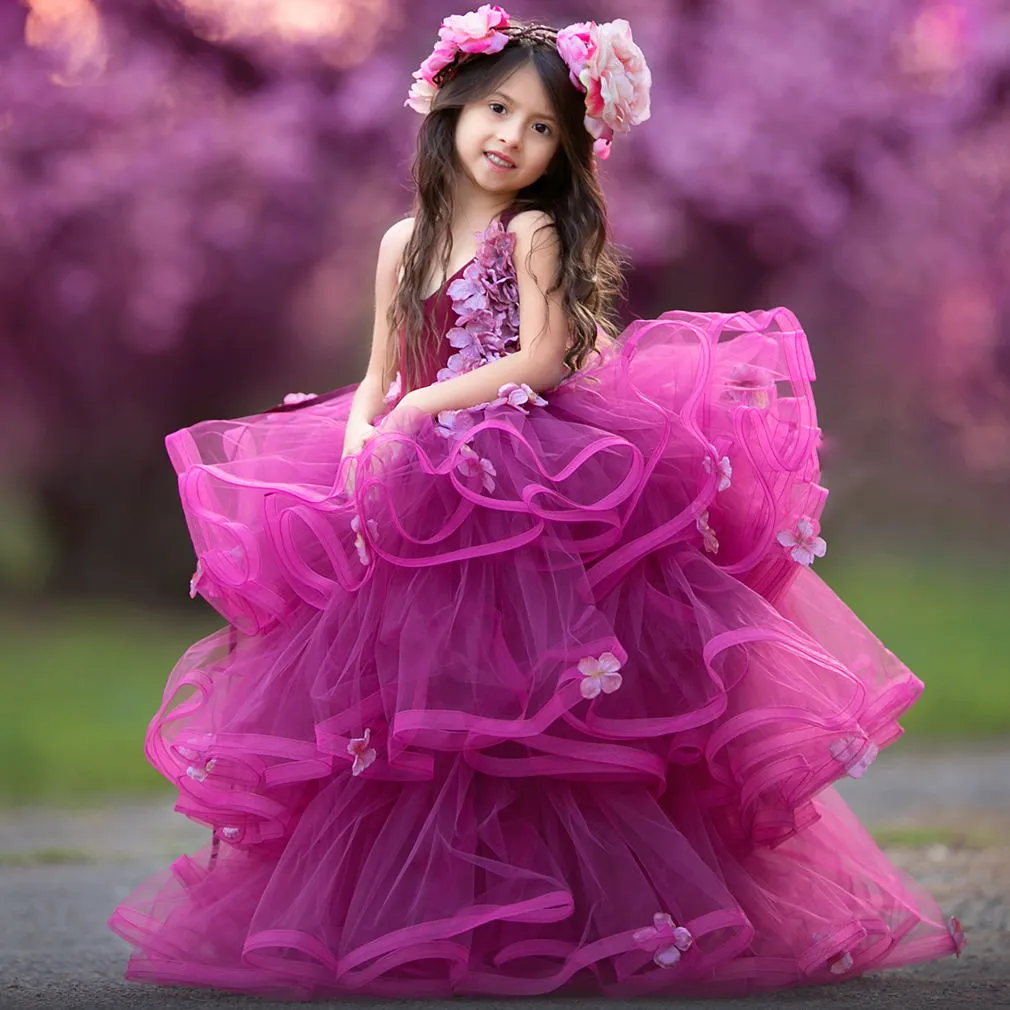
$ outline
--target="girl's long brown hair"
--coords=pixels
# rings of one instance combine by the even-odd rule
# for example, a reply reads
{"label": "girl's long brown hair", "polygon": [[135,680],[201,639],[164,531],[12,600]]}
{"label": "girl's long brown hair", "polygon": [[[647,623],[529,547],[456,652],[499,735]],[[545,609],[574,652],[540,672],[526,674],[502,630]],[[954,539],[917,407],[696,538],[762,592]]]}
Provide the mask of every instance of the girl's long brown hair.
{"label": "girl's long brown hair", "polygon": [[[551,216],[559,242],[559,271],[548,293],[560,290],[571,333],[564,361],[570,373],[581,367],[596,347],[598,328],[608,335],[616,333],[612,310],[621,285],[621,261],[610,239],[604,199],[593,163],[592,138],[584,127],[585,95],[570,82],[568,68],[556,50],[556,29],[530,22],[514,22],[505,32],[512,37],[498,54],[460,56],[443,71],[435,99],[420,128],[412,171],[416,189],[413,231],[404,252],[401,278],[387,314],[390,334],[404,333],[405,360],[399,362],[406,389],[412,388],[421,371],[432,341],[441,335],[432,333],[424,313],[424,287],[431,274],[432,254],[439,257],[439,275],[445,278],[451,253],[454,181],[458,168],[454,136],[462,107],[491,93],[506,78],[528,62],[537,70],[558,121],[560,145],[544,176],[518,193],[513,204],[517,212],[535,208]],[[387,366],[391,374],[396,369],[398,339],[393,339]]]}

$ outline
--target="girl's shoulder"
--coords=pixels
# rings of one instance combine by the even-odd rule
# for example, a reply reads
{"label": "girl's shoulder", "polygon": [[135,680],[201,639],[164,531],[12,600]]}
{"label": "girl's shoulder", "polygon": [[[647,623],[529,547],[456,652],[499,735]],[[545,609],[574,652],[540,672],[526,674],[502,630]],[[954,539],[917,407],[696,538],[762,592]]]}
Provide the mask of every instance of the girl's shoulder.
{"label": "girl's shoulder", "polygon": [[533,208],[518,211],[508,217],[506,229],[520,235],[531,236],[536,232],[544,228],[554,228],[554,217],[544,210]]}
{"label": "girl's shoulder", "polygon": [[380,244],[380,250],[391,253],[398,253],[403,251],[409,241],[414,229],[415,217],[407,217],[395,221],[386,231],[382,237]]}
{"label": "girl's shoulder", "polygon": [[519,212],[507,222],[507,230],[515,235],[515,251],[517,255],[524,252],[528,254],[535,250],[557,256],[558,243],[554,217],[542,209],[527,209]]}
{"label": "girl's shoulder", "polygon": [[387,278],[387,282],[392,283],[398,282],[402,269],[403,257],[414,228],[414,217],[409,217],[398,220],[386,230],[380,241],[378,257],[378,272]]}

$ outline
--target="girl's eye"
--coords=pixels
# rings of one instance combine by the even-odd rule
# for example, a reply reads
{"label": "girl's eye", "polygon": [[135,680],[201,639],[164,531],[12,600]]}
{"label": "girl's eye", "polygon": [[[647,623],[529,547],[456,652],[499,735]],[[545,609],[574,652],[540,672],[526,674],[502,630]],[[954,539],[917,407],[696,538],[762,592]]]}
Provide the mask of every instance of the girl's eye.
{"label": "girl's eye", "polygon": [[538,123],[534,125],[534,129],[535,129],[544,136],[549,136],[552,132],[550,126],[544,123]]}
{"label": "girl's eye", "polygon": [[505,108],[503,104],[499,102],[492,102],[488,105],[490,109],[497,114],[500,112],[504,112]]}

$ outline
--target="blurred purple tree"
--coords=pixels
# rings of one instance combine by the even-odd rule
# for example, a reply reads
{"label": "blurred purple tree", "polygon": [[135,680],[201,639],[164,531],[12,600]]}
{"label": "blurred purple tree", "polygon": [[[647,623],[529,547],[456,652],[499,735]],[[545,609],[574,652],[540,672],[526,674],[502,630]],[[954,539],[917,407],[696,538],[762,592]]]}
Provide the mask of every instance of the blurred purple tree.
{"label": "blurred purple tree", "polygon": [[[165,432],[203,417],[259,409],[294,386],[330,387],[355,378],[365,351],[374,249],[383,227],[408,208],[407,166],[418,117],[401,106],[410,72],[426,54],[445,9],[441,3],[385,0],[144,0],[25,0],[0,10],[0,187],[0,424],[4,433],[0,487],[20,481],[37,504],[53,546],[52,590],[144,593],[182,577],[191,563],[160,441]],[[654,70],[653,117],[602,167],[618,239],[635,255],[631,302],[643,314],[670,307],[732,309],[785,300],[798,307],[815,338],[826,410],[846,437],[839,457],[856,478],[884,433],[996,477],[1010,470],[1008,298],[1010,263],[1010,14],[999,0],[625,0],[620,4],[551,2],[552,20],[628,16]],[[515,3],[513,14],[537,14],[527,2]]]}

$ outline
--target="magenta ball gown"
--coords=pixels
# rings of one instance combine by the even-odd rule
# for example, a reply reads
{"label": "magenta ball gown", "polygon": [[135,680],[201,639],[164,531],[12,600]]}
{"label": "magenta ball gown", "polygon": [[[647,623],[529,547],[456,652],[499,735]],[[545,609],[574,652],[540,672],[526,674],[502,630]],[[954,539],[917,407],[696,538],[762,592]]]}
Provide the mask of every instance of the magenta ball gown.
{"label": "magenta ball gown", "polygon": [[[493,403],[379,431],[358,456],[340,461],[353,387],[304,397],[244,419],[200,422],[167,438],[198,563],[193,586],[228,623],[189,649],[173,671],[145,741],[148,760],[178,788],[177,810],[212,829],[207,847],[144,883],[114,911],[109,925],[133,946],[127,978],[305,1000],[360,993],[399,997],[600,993],[611,996],[721,994],[832,981],[956,953],[964,939],[931,897],[885,857],[831,786],[844,775],[858,775],[901,731],[897,721],[923,687],[809,568],[824,551],[812,366],[804,333],[787,309],[731,315],[677,312],[634,323],[575,376],[545,394],[507,386]],[[511,234],[499,219],[482,234],[478,254],[426,308],[441,338],[412,386],[437,381],[514,350],[519,335]]]}

